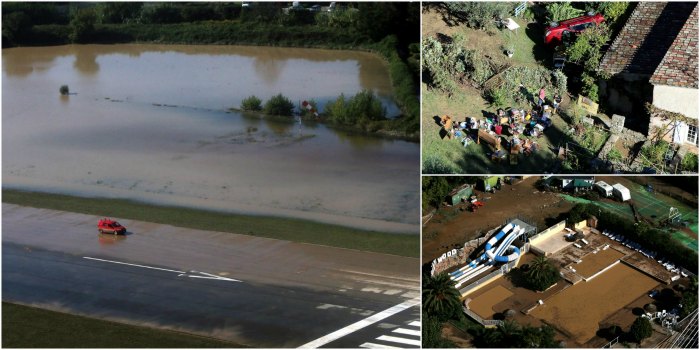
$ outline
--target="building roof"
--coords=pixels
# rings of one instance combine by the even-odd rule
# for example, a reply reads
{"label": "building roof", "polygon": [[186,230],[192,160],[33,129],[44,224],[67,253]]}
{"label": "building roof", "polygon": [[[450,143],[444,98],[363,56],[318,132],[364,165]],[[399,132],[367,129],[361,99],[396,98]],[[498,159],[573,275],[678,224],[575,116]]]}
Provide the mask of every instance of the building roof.
{"label": "building roof", "polygon": [[655,71],[650,81],[653,85],[664,85],[698,89],[698,8],[696,5],[678,35],[667,52],[661,63]]}
{"label": "building roof", "polygon": [[641,74],[650,76],[654,73],[686,22],[691,13],[696,6],[696,2],[639,2],[622,29],[619,33],[606,53],[600,65],[600,70],[610,74],[627,73]]}
{"label": "building roof", "polygon": [[574,187],[593,187],[593,184],[584,180],[585,179],[574,179],[573,184]]}
{"label": "building roof", "polygon": [[466,190],[469,190],[471,195],[472,186],[468,184],[464,184],[452,190],[448,195],[449,196],[454,196]]}

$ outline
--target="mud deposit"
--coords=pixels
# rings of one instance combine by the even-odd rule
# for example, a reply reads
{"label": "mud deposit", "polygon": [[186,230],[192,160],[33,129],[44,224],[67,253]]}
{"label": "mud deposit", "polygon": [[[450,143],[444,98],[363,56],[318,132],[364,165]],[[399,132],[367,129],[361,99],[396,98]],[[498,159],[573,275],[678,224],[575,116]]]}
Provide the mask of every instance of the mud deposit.
{"label": "mud deposit", "polygon": [[601,322],[620,309],[624,307],[658,285],[657,281],[623,264],[618,264],[607,271],[587,282],[581,282],[566,289],[560,293],[545,300],[544,305],[536,307],[529,315],[542,319],[570,336],[579,344],[585,343],[595,336]]}

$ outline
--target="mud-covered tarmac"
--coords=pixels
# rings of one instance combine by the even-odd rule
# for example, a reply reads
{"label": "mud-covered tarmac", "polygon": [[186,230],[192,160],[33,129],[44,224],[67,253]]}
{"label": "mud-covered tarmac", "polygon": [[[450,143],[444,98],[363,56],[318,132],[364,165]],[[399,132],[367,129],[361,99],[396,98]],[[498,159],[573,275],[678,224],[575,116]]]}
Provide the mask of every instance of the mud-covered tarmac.
{"label": "mud-covered tarmac", "polygon": [[[128,229],[127,236],[98,235],[95,224],[98,218],[94,216],[3,204],[3,259],[2,270],[3,300],[134,324],[172,329],[231,340],[241,344],[266,347],[296,347],[405,301],[415,299],[419,294],[418,259],[340,249],[225,233],[192,230],[144,222],[120,220]],[[370,327],[332,343],[338,346],[359,346],[379,331]],[[193,278],[171,271],[198,271],[241,281]],[[415,307],[394,316],[396,325],[417,314]],[[129,265],[89,259],[84,257],[123,262]]]}

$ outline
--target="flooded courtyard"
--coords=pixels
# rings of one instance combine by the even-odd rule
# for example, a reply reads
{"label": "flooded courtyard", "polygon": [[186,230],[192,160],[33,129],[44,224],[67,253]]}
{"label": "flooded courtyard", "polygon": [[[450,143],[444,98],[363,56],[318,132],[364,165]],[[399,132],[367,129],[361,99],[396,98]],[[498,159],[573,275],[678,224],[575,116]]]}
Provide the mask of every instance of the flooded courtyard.
{"label": "flooded courtyard", "polygon": [[[123,198],[158,203],[263,215],[288,216],[381,231],[418,233],[418,183],[419,145],[414,143],[346,133],[322,125],[261,119],[226,110],[252,94],[264,100],[280,92],[295,102],[312,99],[322,106],[342,93],[350,96],[366,88],[380,95],[390,116],[400,113],[391,99],[391,85],[386,64],[375,55],[359,52],[301,49],[220,46],[88,45],[3,49],[3,93],[2,97],[3,187],[93,196]],[[71,96],[60,96],[57,89],[63,84],[70,86]]]}

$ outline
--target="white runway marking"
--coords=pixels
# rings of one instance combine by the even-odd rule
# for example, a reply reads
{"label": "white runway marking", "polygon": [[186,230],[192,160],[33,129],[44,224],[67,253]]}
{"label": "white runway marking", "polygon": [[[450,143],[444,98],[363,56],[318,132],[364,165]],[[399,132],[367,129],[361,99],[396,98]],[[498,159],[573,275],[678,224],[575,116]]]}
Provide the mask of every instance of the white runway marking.
{"label": "white runway marking", "polygon": [[397,305],[368,317],[334,332],[305,344],[298,348],[317,348],[364,328],[391,316],[416,305],[420,304],[420,298],[416,298]]}
{"label": "white runway marking", "polygon": [[401,347],[390,346],[381,344],[371,343],[367,342],[360,345],[361,348],[376,349],[401,349]]}
{"label": "white runway marking", "polygon": [[173,272],[183,274],[187,273],[184,271],[173,270],[167,269],[154,267],[142,265],[128,263],[109,260],[96,258],[88,257],[83,257],[86,259],[94,260],[112,263],[126,265],[145,268],[151,269],[158,270]]}
{"label": "white runway marking", "polygon": [[393,331],[393,332],[403,334],[416,336],[420,336],[421,335],[421,331],[419,330],[412,330],[403,328],[399,328],[394,330]]}
{"label": "white runway marking", "polygon": [[402,338],[390,336],[383,335],[379,337],[378,336],[377,340],[387,341],[392,342],[405,344],[409,345],[413,345],[420,346],[422,341],[418,340],[417,340]]}
{"label": "white runway marking", "polygon": [[[187,272],[183,271],[167,269],[149,266],[129,263],[96,258],[90,257],[82,257],[86,259],[118,264],[131,266],[164,271],[172,272],[180,274],[177,276],[185,276],[191,278],[209,279],[226,281],[237,282],[242,282],[242,281],[230,278],[223,277],[212,274],[206,273],[207,272],[193,271]],[[191,275],[193,274],[201,274],[199,275]]]}

